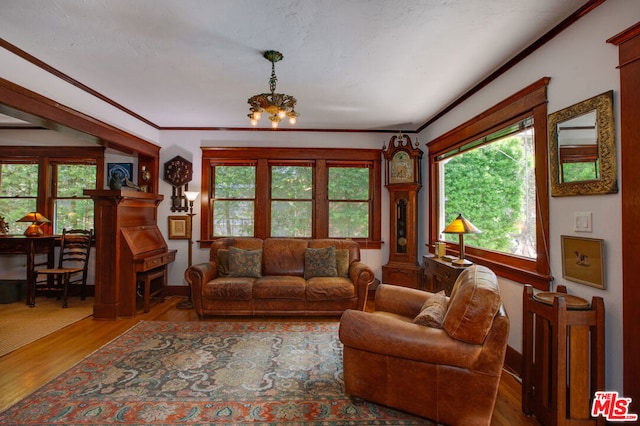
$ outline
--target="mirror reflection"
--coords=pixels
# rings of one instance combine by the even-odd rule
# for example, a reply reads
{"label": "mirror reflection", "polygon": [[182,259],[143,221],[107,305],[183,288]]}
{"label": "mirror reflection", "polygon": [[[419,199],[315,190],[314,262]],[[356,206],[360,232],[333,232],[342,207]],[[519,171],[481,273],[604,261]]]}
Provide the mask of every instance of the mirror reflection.
{"label": "mirror reflection", "polygon": [[564,196],[617,193],[617,171],[613,108],[613,91],[609,91],[553,113],[548,116],[550,181],[552,196]]}
{"label": "mirror reflection", "polygon": [[560,168],[560,176],[561,182],[572,182],[594,180],[599,179],[599,161],[597,139],[597,133],[596,110],[592,111],[574,118],[558,123],[557,127],[558,137]]}

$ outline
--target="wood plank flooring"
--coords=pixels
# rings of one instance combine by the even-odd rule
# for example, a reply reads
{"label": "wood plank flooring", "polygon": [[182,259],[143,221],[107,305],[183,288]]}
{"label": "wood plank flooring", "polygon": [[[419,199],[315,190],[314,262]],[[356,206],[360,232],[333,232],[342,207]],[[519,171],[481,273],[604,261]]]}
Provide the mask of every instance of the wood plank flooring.
{"label": "wood plank flooring", "polygon": [[[37,341],[12,352],[0,358],[0,412],[27,396],[63,372],[127,330],[140,321],[199,321],[193,310],[179,310],[174,305],[185,299],[173,297],[162,303],[155,304],[147,314],[140,312],[135,318],[112,321],[100,321],[89,318],[82,320]],[[510,373],[503,372],[492,422],[492,426],[539,425],[535,418],[525,416],[521,410],[521,384]]]}

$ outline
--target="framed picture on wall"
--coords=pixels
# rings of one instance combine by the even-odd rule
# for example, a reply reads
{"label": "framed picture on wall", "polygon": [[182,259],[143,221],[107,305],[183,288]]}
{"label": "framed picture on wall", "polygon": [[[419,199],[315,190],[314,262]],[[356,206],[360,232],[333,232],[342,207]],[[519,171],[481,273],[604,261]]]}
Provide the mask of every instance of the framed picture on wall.
{"label": "framed picture on wall", "polygon": [[169,239],[191,239],[191,224],[189,216],[168,216]]}
{"label": "framed picture on wall", "polygon": [[604,240],[600,239],[586,238],[561,235],[562,251],[562,274],[565,279],[583,284],[601,289],[605,289],[604,261]]}
{"label": "framed picture on wall", "polygon": [[113,179],[120,179],[121,186],[125,187],[126,183],[125,179],[132,180],[133,163],[107,163],[107,182],[111,183]]}

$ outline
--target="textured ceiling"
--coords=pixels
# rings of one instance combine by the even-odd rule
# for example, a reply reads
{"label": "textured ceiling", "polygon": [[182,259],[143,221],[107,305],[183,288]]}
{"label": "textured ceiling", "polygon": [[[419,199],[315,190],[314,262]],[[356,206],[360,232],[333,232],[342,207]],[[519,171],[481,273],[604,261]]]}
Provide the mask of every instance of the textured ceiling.
{"label": "textured ceiling", "polygon": [[[249,127],[247,97],[267,91],[271,65],[262,55],[263,50],[278,50],[284,54],[284,60],[276,64],[277,90],[298,98],[298,129],[393,129],[414,130],[583,5],[585,0],[190,0],[4,0],[0,7],[0,37],[160,127]],[[263,118],[259,127],[269,127],[269,121]]]}

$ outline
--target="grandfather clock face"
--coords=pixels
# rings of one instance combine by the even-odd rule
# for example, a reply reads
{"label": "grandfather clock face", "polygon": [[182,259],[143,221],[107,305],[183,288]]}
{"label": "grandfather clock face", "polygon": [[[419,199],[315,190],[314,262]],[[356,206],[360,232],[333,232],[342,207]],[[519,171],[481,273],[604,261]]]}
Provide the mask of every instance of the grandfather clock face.
{"label": "grandfather clock face", "polygon": [[415,161],[411,157],[406,151],[397,151],[390,160],[389,169],[389,184],[406,183],[410,183],[415,181],[415,174],[414,165]]}

